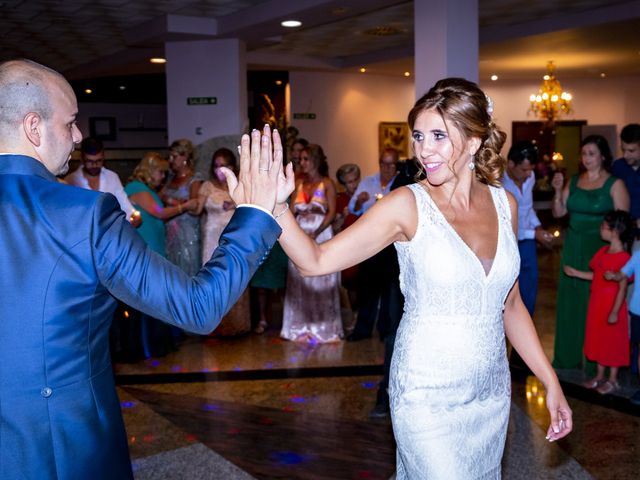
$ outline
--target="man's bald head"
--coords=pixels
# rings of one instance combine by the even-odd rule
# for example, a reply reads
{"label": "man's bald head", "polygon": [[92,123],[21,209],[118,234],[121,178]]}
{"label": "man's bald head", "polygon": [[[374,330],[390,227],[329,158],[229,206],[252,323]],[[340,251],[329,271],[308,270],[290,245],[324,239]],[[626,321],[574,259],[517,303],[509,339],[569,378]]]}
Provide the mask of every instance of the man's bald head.
{"label": "man's bald head", "polygon": [[38,113],[44,121],[50,119],[53,113],[50,97],[50,89],[53,84],[70,87],[62,75],[49,68],[29,60],[13,60],[0,63],[0,140],[5,140],[7,135],[15,135],[25,116],[31,112]]}

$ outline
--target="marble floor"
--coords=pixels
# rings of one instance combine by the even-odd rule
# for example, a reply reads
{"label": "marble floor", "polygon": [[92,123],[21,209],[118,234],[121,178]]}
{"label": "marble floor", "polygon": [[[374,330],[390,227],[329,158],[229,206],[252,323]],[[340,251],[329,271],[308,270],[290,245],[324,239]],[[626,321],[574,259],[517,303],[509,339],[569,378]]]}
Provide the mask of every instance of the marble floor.
{"label": "marble floor", "polygon": [[[178,351],[160,359],[150,359],[137,363],[118,364],[114,366],[136,479],[389,479],[394,473],[395,456],[393,435],[389,419],[369,419],[382,369],[383,344],[376,339],[321,345],[303,345],[280,340],[276,324],[263,335],[250,334],[232,339],[189,337]],[[549,419],[544,406],[544,390],[536,379],[514,365],[512,378],[513,399],[503,466],[503,479],[638,479],[640,470],[640,409],[627,400],[640,385],[635,375],[623,374],[623,388],[617,395],[604,397],[580,387],[585,375],[578,371],[558,372],[574,413],[574,431],[568,438],[550,445],[544,438]],[[554,331],[554,306],[558,251],[542,252],[540,256],[541,278],[535,322],[546,353],[551,356]],[[277,319],[282,305],[274,304],[274,314]]]}

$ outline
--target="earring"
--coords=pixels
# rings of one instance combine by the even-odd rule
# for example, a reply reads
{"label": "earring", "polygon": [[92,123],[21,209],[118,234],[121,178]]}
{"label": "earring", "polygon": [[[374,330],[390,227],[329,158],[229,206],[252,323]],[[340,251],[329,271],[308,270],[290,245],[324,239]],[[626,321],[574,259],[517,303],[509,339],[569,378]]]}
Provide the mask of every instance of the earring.
{"label": "earring", "polygon": [[472,172],[475,168],[475,162],[473,160],[468,163],[468,167]]}

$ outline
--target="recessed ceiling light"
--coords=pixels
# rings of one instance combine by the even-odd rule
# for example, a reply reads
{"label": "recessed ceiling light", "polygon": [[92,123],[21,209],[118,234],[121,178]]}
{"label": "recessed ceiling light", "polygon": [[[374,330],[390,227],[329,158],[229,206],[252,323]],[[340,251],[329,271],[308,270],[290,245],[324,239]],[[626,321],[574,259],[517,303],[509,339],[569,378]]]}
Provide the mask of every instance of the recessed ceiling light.
{"label": "recessed ceiling light", "polygon": [[282,83],[282,80],[277,80],[276,79],[275,84],[279,86],[282,85],[283,81]]}
{"label": "recessed ceiling light", "polygon": [[411,75],[409,71],[405,71],[404,74],[405,77],[409,77]]}
{"label": "recessed ceiling light", "polygon": [[154,57],[150,58],[150,63],[157,64],[164,64],[166,63],[166,59],[161,57]]}
{"label": "recessed ceiling light", "polygon": [[365,73],[366,72],[366,68],[365,67],[361,67],[359,71],[362,73]]}
{"label": "recessed ceiling light", "polygon": [[494,75],[496,74],[492,75],[491,75],[490,79],[493,81],[499,80],[498,79],[498,75]]}
{"label": "recessed ceiling light", "polygon": [[281,24],[283,27],[292,28],[300,27],[302,24],[300,21],[296,20],[284,20],[286,21],[282,21]]}
{"label": "recessed ceiling light", "polygon": [[600,77],[603,78],[607,77],[606,76],[606,74],[607,73],[604,72],[600,73]]}
{"label": "recessed ceiling light", "polygon": [[92,90],[88,88],[83,91],[87,94],[91,94],[92,92]]}
{"label": "recessed ceiling light", "polygon": [[120,87],[119,85],[119,90],[124,91],[126,88],[126,86],[122,85]]}

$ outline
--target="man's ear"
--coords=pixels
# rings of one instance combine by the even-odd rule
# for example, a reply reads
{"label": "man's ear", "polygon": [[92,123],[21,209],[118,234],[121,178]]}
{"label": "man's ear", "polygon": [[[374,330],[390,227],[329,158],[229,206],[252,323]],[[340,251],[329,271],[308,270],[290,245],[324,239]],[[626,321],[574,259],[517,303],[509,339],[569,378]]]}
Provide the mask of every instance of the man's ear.
{"label": "man's ear", "polygon": [[24,118],[22,123],[25,134],[27,138],[35,147],[39,147],[42,141],[41,136],[41,131],[43,124],[42,118],[39,113],[33,112],[29,112]]}

